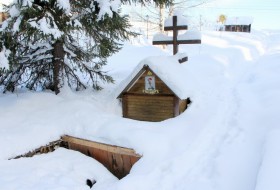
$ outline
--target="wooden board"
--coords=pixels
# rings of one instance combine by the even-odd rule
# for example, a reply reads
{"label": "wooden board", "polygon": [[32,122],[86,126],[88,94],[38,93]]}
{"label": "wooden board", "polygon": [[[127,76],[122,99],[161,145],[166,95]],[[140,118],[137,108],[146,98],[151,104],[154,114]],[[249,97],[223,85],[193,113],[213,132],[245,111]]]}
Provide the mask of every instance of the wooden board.
{"label": "wooden board", "polygon": [[112,173],[117,177],[120,179],[126,176],[130,171],[132,167],[141,157],[139,154],[135,153],[136,152],[132,149],[116,146],[87,140],[79,138],[77,138],[69,136],[64,136],[63,135],[62,140],[68,143],[69,150],[70,149],[75,150],[80,152],[95,159],[101,163]]}

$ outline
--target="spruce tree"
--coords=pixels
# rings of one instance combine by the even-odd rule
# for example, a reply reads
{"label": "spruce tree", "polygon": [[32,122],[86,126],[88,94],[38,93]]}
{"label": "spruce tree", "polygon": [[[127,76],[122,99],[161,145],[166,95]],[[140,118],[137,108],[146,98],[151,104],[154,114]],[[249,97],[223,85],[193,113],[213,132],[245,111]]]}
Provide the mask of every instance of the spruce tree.
{"label": "spruce tree", "polygon": [[[106,63],[108,57],[120,50],[122,44],[120,42],[128,39],[132,35],[137,35],[129,30],[130,25],[126,16],[120,16],[119,7],[114,1],[106,0],[17,0],[6,8],[9,10],[10,17],[4,22],[0,31],[0,51],[8,56],[9,68],[0,68],[0,86],[2,86],[3,92],[9,91],[13,91],[18,87],[25,87],[31,90],[35,90],[52,89],[57,95],[60,91],[60,88],[64,85],[68,85],[73,89],[79,90],[87,88],[89,85],[98,90],[101,89],[100,81],[113,82],[112,77],[103,72],[102,68]],[[155,0],[156,3],[168,2],[163,0]],[[145,3],[145,0],[137,0],[133,2]],[[127,0],[123,0],[122,3],[132,2]]]}

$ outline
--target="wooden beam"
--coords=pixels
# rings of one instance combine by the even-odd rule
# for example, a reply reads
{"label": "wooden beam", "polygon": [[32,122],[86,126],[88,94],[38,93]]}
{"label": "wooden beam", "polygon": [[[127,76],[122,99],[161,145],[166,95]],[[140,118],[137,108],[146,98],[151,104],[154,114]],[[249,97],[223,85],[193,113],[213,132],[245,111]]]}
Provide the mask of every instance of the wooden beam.
{"label": "wooden beam", "polygon": [[201,40],[199,39],[195,39],[193,40],[178,40],[177,43],[180,44],[201,44]]}
{"label": "wooden beam", "polygon": [[132,149],[116,146],[103,143],[96,142],[83,139],[79,138],[73,137],[67,135],[62,137],[62,140],[69,143],[73,143],[85,146],[92,147],[98,149],[107,151],[113,153],[132,156],[139,157],[140,159],[141,155],[138,154]]}
{"label": "wooden beam", "polygon": [[[201,40],[199,39],[196,39],[192,40],[177,40],[177,44],[179,45],[180,44],[201,44]],[[164,45],[173,44],[173,41],[153,41],[153,45]]]}
{"label": "wooden beam", "polygon": [[153,43],[151,44],[156,45],[164,45],[173,44],[173,41],[153,41]]}
{"label": "wooden beam", "polygon": [[172,26],[168,26],[164,27],[164,31],[170,31],[175,29],[178,30],[187,30],[188,28],[188,26],[186,25],[183,25],[179,26],[175,26],[177,27]]}

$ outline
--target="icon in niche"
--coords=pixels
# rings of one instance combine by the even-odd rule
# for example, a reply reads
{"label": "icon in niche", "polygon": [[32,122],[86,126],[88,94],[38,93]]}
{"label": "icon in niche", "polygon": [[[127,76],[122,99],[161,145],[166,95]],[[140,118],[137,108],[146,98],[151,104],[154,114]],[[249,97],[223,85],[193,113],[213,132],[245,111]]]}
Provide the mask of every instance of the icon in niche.
{"label": "icon in niche", "polygon": [[145,90],[155,90],[155,77],[153,76],[146,76],[145,79]]}

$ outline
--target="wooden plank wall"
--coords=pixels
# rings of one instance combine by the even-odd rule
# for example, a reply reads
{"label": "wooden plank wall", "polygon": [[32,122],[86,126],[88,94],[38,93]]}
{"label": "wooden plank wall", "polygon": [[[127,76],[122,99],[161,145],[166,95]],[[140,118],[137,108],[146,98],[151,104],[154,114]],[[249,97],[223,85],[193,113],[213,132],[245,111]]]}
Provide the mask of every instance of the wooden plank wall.
{"label": "wooden plank wall", "polygon": [[174,96],[170,96],[150,95],[133,95],[129,94],[131,95],[124,95],[123,100],[123,116],[127,118],[135,119],[143,121],[160,121],[165,120],[165,119],[174,117]]}
{"label": "wooden plank wall", "polygon": [[65,136],[61,138],[64,139],[62,140],[68,143],[68,145],[69,149],[76,150],[82,153],[95,159],[101,163],[112,173],[117,177],[120,179],[126,176],[130,171],[132,167],[141,157],[140,155],[136,154],[134,150],[122,147],[115,146],[101,143],[99,143],[69,136]]}

